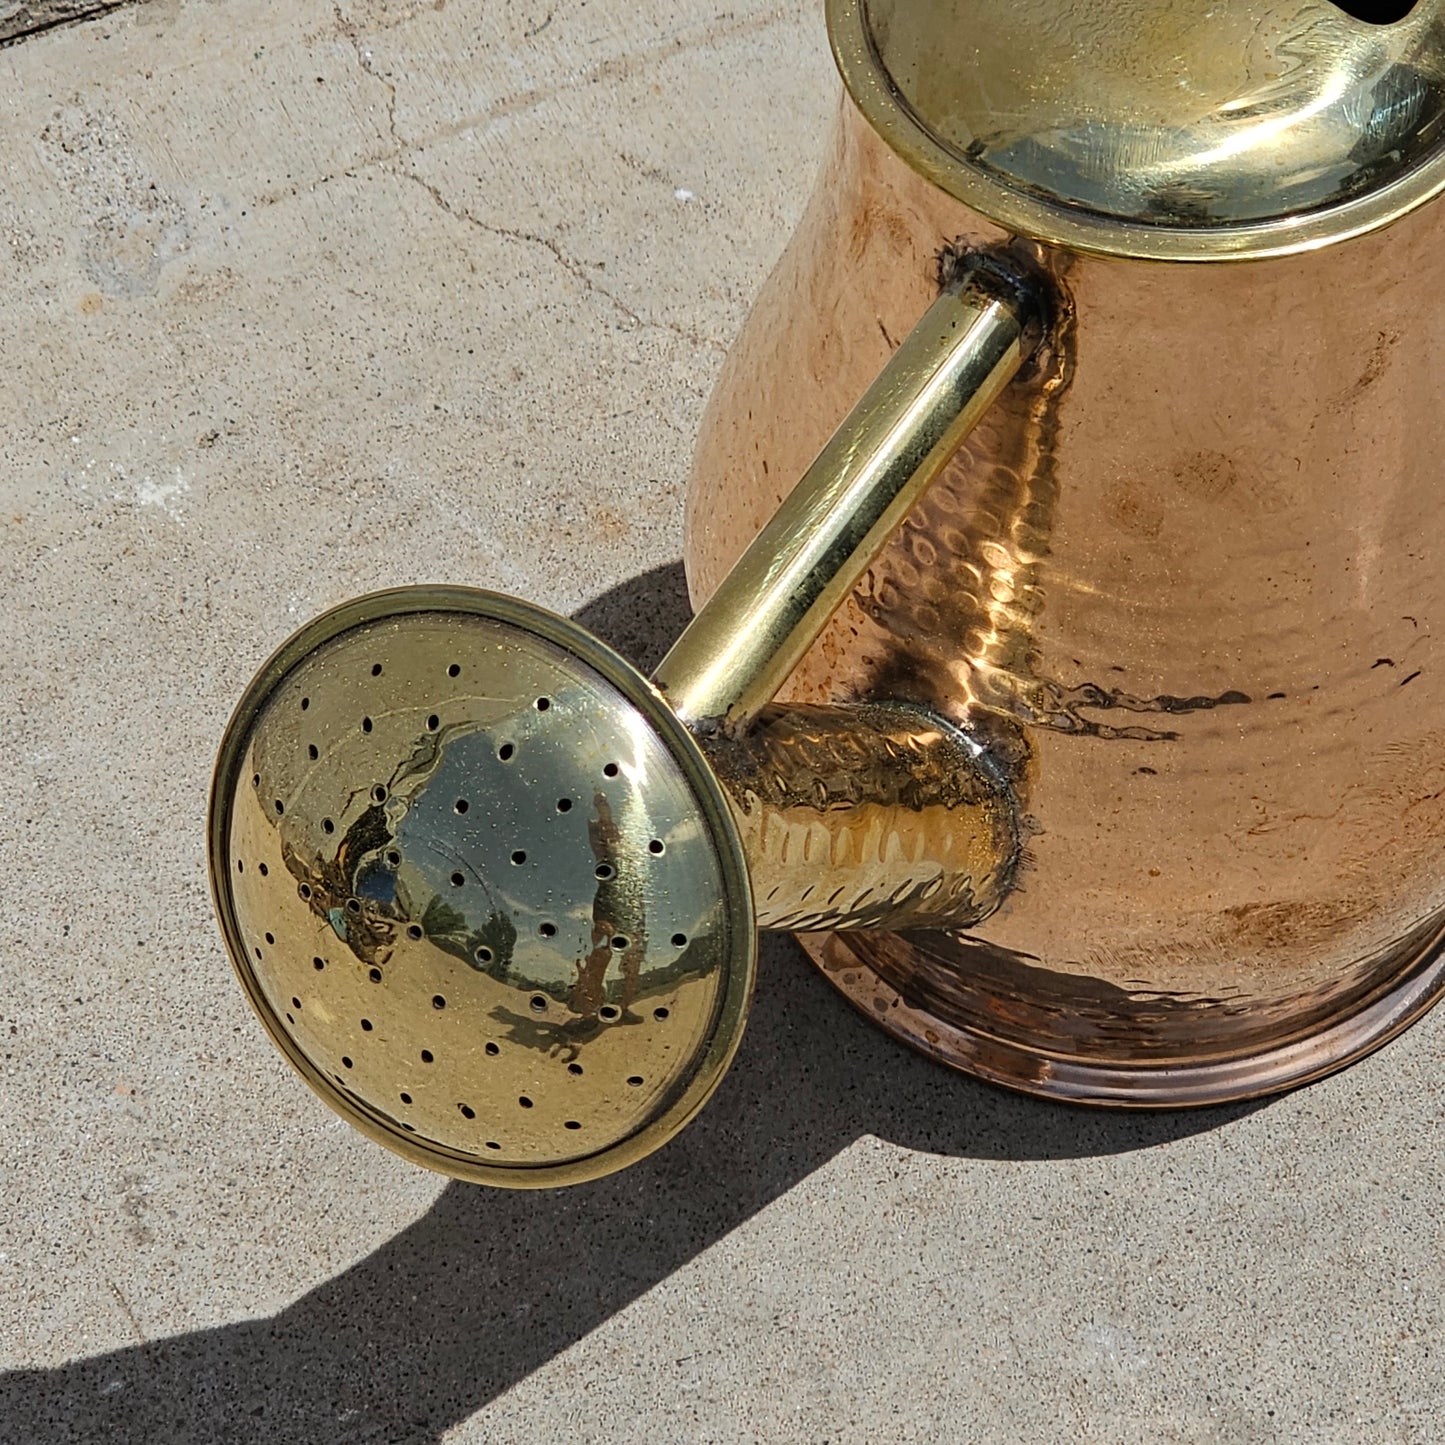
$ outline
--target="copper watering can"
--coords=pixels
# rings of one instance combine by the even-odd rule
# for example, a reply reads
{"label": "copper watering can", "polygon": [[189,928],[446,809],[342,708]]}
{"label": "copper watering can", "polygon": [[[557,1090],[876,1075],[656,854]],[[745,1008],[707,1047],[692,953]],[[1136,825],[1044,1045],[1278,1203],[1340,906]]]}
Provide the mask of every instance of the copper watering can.
{"label": "copper watering can", "polygon": [[689,501],[687,567],[698,614],[650,681],[576,624],[497,594],[440,586],[376,594],[327,613],[284,644],[247,690],[221,746],[209,822],[214,900],[239,977],[273,1039],[312,1086],[352,1124],[416,1162],[491,1185],[547,1186],[605,1175],[661,1145],[707,1100],[736,1049],[748,1005],[758,926],[791,930],[846,997],[895,1036],[943,1062],[1039,1095],[1121,1107],[1202,1104],[1278,1091],[1340,1067],[1389,1038],[1435,1001],[1445,974],[1445,677],[1430,649],[1445,598],[1439,379],[1445,352],[1445,232],[1429,199],[1445,185],[1445,4],[1142,0],[828,0],[828,24],[847,93],[812,206],[728,359],[705,419]]}

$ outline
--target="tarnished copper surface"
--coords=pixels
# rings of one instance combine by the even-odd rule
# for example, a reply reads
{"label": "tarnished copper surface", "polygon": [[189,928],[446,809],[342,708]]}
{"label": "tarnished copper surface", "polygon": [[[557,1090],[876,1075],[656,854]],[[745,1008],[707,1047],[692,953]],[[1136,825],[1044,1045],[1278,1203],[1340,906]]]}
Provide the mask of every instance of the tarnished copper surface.
{"label": "tarnished copper surface", "polygon": [[908,708],[865,706],[767,708],[745,736],[722,734],[703,739],[703,750],[731,799],[752,877],[759,927],[792,930],[969,926],[995,909],[1011,883],[1020,848],[1014,809],[1007,785],[978,766],[978,751],[950,727]]}
{"label": "tarnished copper surface", "polygon": [[[1025,838],[1017,890],[968,937],[917,941],[851,935],[808,942],[832,978],[886,1028],[940,1057],[1019,1086],[1112,1102],[1202,1101],[1282,1086],[1346,1061],[1408,1021],[1439,987],[1435,938],[1445,914],[1445,674],[1434,665],[1433,634],[1445,604],[1437,560],[1445,534],[1437,481],[1445,433],[1436,387],[1445,336],[1445,258],[1430,207],[1380,232],[1302,255],[1256,263],[1179,265],[1042,252],[1064,311],[1050,353],[1008,387],[794,674],[782,698],[811,703],[858,699],[918,704],[984,739],[1020,794]],[[846,104],[809,211],[728,360],[705,419],[688,506],[687,568],[701,603],[937,290],[940,253],[953,246],[1003,246],[1006,235],[909,170]]]}

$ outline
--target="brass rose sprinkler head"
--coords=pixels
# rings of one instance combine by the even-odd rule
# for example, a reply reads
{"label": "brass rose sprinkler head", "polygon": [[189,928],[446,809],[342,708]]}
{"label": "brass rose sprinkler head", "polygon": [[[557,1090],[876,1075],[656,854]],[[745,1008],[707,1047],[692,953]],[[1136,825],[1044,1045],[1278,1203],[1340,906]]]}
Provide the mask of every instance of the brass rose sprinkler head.
{"label": "brass rose sprinkler head", "polygon": [[1005,890],[1017,840],[1009,794],[965,736],[941,721],[900,707],[766,709],[769,700],[926,485],[1040,337],[1044,304],[1012,266],[981,255],[960,268],[777,514],[663,661],[652,683],[580,626],[520,601],[466,588],[420,587],[377,593],[331,611],[297,632],[259,671],[229,724],[215,774],[209,828],[214,903],[240,981],[275,1043],[313,1088],[351,1124],[409,1159],[469,1181],[541,1188],[599,1177],[662,1145],[708,1100],[739,1045],[753,983],[757,925],[795,928],[965,924],[988,912]]}

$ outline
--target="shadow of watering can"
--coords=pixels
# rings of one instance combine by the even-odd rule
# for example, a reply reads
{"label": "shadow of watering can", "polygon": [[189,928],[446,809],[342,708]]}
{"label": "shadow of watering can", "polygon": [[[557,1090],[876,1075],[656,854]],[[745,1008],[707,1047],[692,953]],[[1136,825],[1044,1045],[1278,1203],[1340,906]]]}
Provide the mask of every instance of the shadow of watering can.
{"label": "shadow of watering can", "polygon": [[1445,7],[1108,0],[829,0],[828,23],[847,92],[813,204],[729,357],[705,419],[689,500],[687,565],[698,613],[649,681],[577,624],[495,593],[439,586],[378,593],[333,610],[287,641],[247,690],[221,746],[209,823],[214,900],[239,977],[276,1044],[326,1101],[368,1134],[417,1162],[487,1184],[548,1186],[607,1174],[658,1147],[708,1099],[736,1049],[749,1002],[758,927],[796,931],[830,980],[883,1029],[941,1061],[1040,1095],[1122,1107],[1216,1103],[1292,1087],[1354,1060],[1429,1007],[1445,974],[1445,672],[1433,666],[1445,519],[1437,494],[1445,418],[1435,382],[1445,350],[1445,251],[1431,198],[1445,183]]}

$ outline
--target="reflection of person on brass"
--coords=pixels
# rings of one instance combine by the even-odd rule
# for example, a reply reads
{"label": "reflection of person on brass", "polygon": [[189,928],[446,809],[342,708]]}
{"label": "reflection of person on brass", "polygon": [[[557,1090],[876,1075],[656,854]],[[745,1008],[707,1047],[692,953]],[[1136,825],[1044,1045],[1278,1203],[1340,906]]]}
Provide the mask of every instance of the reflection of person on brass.
{"label": "reflection of person on brass", "polygon": [[[642,903],[636,880],[626,880],[618,860],[622,834],[605,794],[594,792],[594,814],[588,825],[589,842],[597,864],[590,951],[579,964],[578,980],[572,994],[572,1006],[576,1012],[593,1016],[606,1000],[607,974],[615,955],[621,955],[623,986],[620,1004],[625,1014],[636,995],[641,957],[647,944]],[[613,941],[626,938],[626,942],[619,950]]]}

